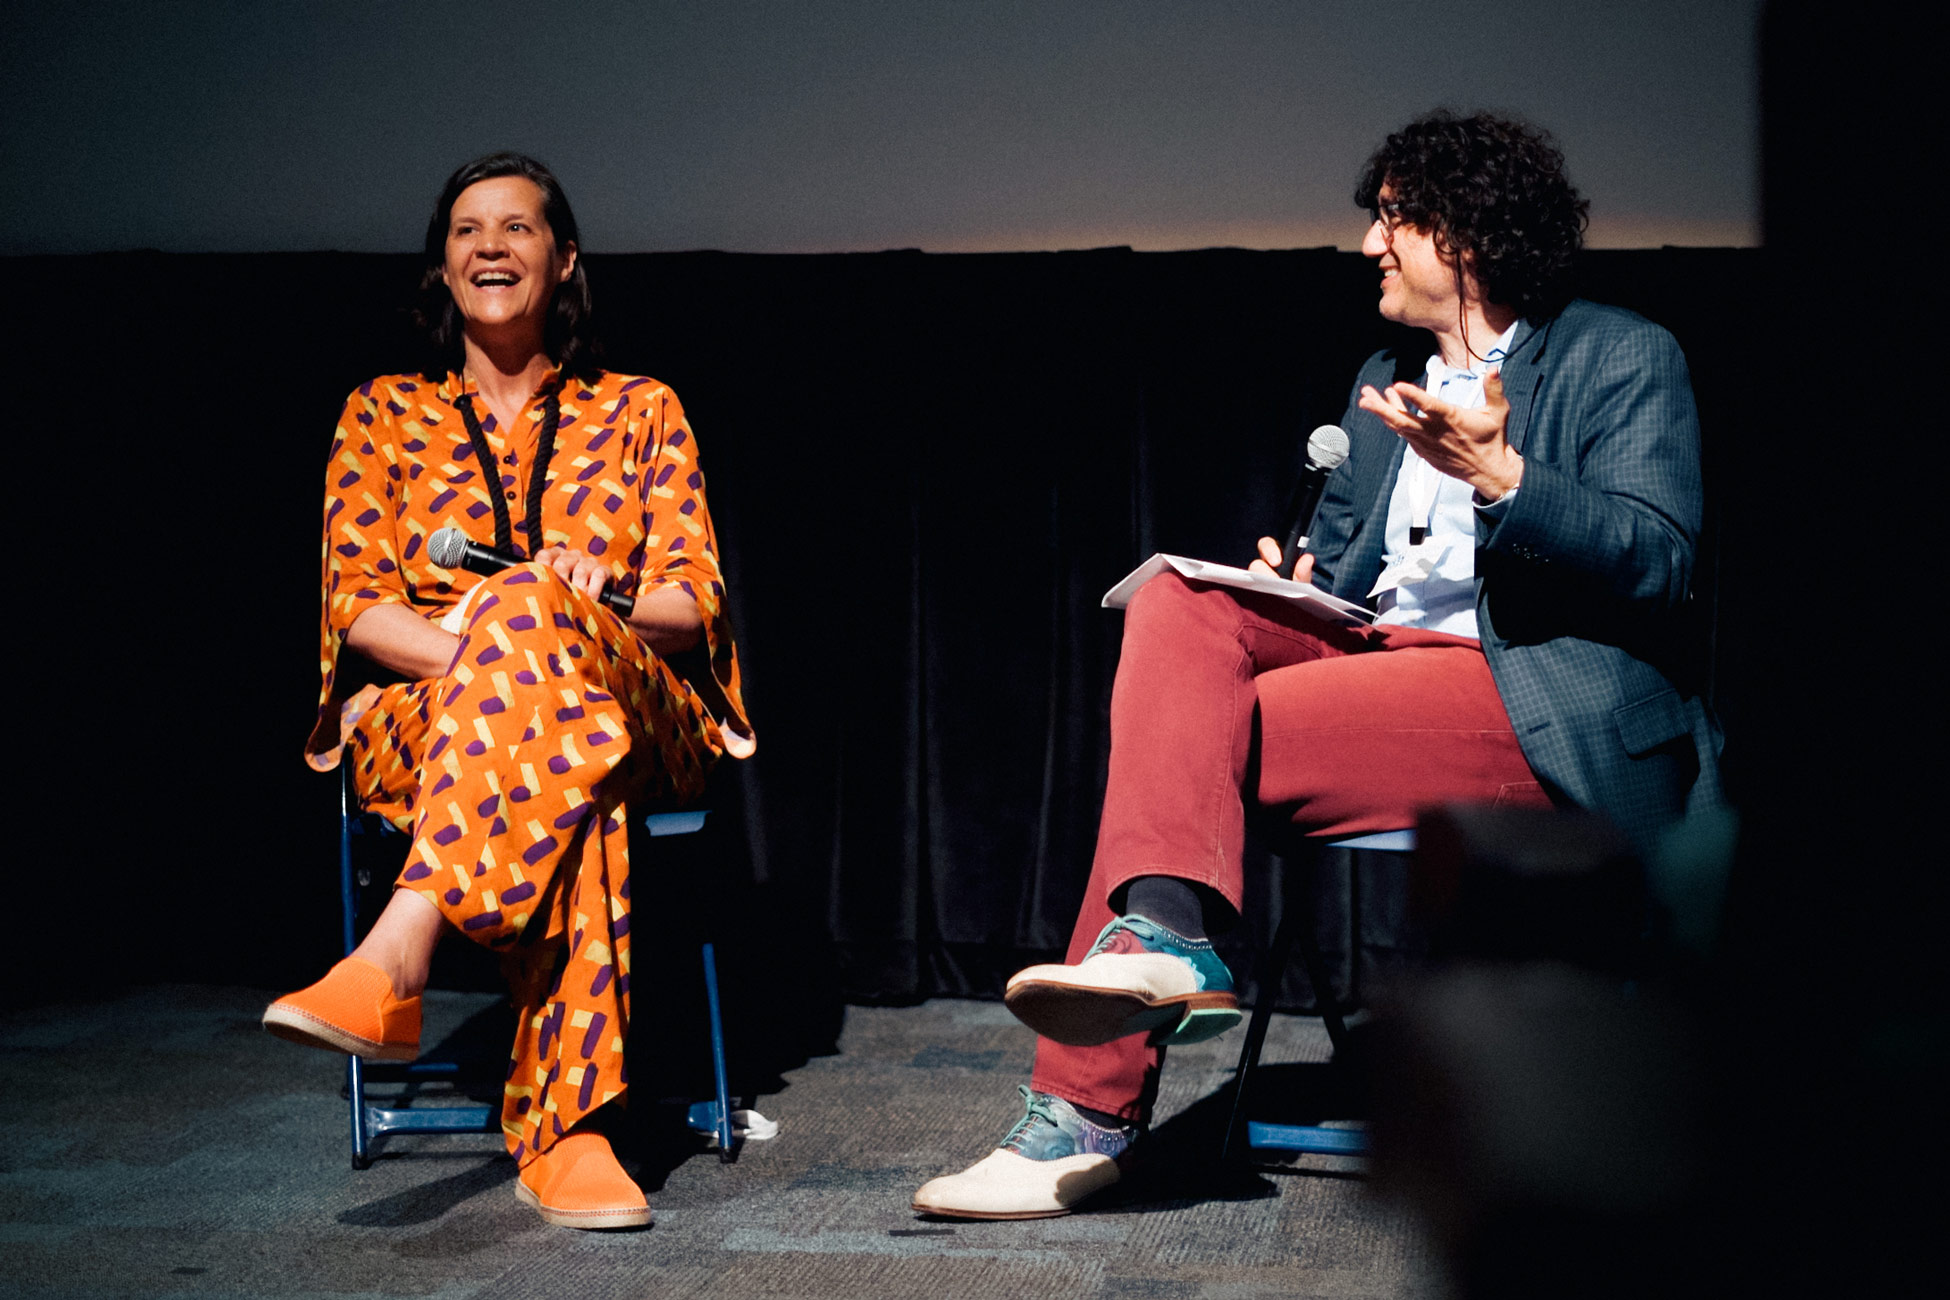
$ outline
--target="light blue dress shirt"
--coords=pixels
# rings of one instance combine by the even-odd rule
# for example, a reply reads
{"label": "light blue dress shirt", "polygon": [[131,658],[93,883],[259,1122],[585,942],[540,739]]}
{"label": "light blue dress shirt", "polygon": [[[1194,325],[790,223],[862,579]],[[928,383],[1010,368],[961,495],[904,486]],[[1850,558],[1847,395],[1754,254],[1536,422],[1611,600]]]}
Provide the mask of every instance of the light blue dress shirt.
{"label": "light blue dress shirt", "polygon": [[[1412,448],[1407,448],[1390,498],[1385,534],[1384,571],[1370,594],[1377,597],[1378,623],[1421,628],[1477,638],[1475,554],[1477,510],[1494,517],[1506,509],[1515,491],[1488,506],[1476,506],[1471,485],[1441,473],[1420,458]],[[1422,387],[1432,395],[1468,410],[1484,405],[1483,378],[1501,365],[1516,328],[1514,322],[1470,369],[1451,369],[1437,353],[1428,359]]]}

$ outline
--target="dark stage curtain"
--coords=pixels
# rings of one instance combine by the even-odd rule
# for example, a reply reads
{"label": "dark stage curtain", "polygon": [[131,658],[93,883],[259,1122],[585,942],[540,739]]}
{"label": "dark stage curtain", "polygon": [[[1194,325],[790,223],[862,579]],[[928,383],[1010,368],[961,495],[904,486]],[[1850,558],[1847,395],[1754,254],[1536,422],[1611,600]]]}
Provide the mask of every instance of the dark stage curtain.
{"label": "dark stage curtain", "polygon": [[[588,261],[612,365],[672,383],[696,427],[730,577],[760,754],[721,781],[720,929],[768,952],[781,979],[809,980],[859,1001],[997,994],[1008,972],[1063,948],[1089,866],[1107,752],[1106,713],[1122,617],[1097,607],[1103,591],[1152,550],[1239,561],[1276,516],[1307,429],[1339,417],[1359,360],[1392,337],[1374,312],[1375,273],[1361,256],[1330,251],[1101,252],[1009,255],[594,255]],[[417,280],[413,257],[345,255],[132,255],[7,259],[33,310],[11,362],[14,534],[40,552],[19,579],[42,590],[41,682],[14,703],[38,804],[15,810],[16,844],[87,887],[86,909],[29,937],[13,1000],[38,1000],[106,978],[206,978],[282,987],[314,977],[336,948],[334,781],[307,772],[298,755],[315,697],[319,484],[331,426],[346,391],[419,356],[400,310]],[[1720,398],[1743,374],[1760,261],[1753,252],[1669,250],[1589,256],[1590,296],[1635,307],[1674,329],[1693,361],[1714,458],[1736,421]],[[1327,861],[1320,886],[1322,939],[1350,991],[1412,949],[1398,865]],[[1270,927],[1276,873],[1255,869],[1250,922],[1229,939],[1236,970]],[[1312,994],[1294,971],[1284,1000],[1305,1007]]]}

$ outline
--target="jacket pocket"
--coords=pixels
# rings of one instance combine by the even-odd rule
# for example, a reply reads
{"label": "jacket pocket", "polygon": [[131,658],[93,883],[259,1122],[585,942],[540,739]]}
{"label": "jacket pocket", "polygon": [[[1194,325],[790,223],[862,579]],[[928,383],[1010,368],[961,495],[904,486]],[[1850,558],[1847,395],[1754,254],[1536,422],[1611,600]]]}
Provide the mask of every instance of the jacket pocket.
{"label": "jacket pocket", "polygon": [[1684,707],[1676,692],[1667,689],[1649,697],[1615,709],[1612,715],[1624,750],[1633,757],[1639,757],[1688,733],[1690,729]]}

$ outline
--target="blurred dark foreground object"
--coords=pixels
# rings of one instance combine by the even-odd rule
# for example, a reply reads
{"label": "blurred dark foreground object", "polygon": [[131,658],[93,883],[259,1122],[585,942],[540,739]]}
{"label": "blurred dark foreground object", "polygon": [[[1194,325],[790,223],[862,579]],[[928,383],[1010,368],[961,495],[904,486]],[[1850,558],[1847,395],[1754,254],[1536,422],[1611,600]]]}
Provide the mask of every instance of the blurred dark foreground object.
{"label": "blurred dark foreground object", "polygon": [[1715,927],[1732,827],[1718,820],[1688,826],[1656,854],[1650,872],[1619,833],[1595,815],[1452,808],[1430,813],[1419,826],[1415,897],[1432,933],[1432,960],[1423,973],[1402,983],[1363,1035],[1374,1109],[1373,1171],[1379,1188],[1404,1198],[1428,1225],[1459,1294],[1466,1297],[1667,1296],[1709,1293],[1719,1214],[1715,1212],[1714,1078],[1684,950],[1673,947]]}

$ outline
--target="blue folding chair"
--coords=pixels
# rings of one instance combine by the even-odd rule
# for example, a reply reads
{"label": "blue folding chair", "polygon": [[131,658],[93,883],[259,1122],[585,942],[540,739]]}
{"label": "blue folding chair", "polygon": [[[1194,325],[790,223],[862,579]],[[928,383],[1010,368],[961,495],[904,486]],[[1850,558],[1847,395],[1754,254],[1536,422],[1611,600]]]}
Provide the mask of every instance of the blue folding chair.
{"label": "blue folding chair", "polygon": [[[1369,1149],[1366,1130],[1257,1122],[1247,1117],[1247,1095],[1261,1055],[1280,980],[1297,938],[1315,1001],[1336,1053],[1344,1051],[1349,1037],[1345,1019],[1329,980],[1326,964],[1312,933],[1312,908],[1298,905],[1292,890],[1286,894],[1277,931],[1260,969],[1257,1000],[1236,1070],[1232,1105],[1222,1144],[1221,1159],[1229,1159],[1243,1145],[1246,1149],[1338,1155],[1365,1155]],[[1372,833],[1329,842],[1318,847],[1410,854],[1416,847],[1416,833],[1412,828]],[[1310,865],[1319,849],[1299,849]],[[1288,880],[1301,873],[1288,870]]]}
{"label": "blue folding chair", "polygon": [[[499,1132],[499,1108],[478,1103],[421,1107],[380,1105],[366,1098],[366,1082],[454,1081],[463,1069],[457,1061],[422,1060],[404,1064],[372,1063],[354,1055],[348,1057],[345,1092],[349,1102],[353,1169],[369,1168],[378,1142],[391,1135]],[[713,944],[707,941],[701,947],[716,1098],[691,1105],[686,1118],[690,1128],[716,1138],[720,1161],[734,1161],[737,1148],[728,1088],[719,988]],[[340,854],[344,949],[349,954],[356,945],[357,887],[370,881],[356,879],[352,838],[374,825],[381,834],[400,834],[386,821],[360,813],[352,793],[349,772],[341,783],[341,831]],[[652,837],[692,835],[704,829],[709,810],[698,809],[649,815],[643,820]]]}

